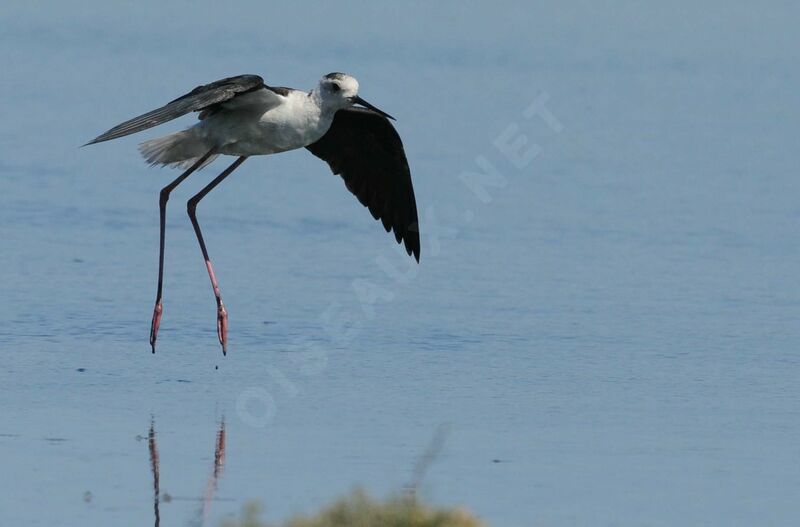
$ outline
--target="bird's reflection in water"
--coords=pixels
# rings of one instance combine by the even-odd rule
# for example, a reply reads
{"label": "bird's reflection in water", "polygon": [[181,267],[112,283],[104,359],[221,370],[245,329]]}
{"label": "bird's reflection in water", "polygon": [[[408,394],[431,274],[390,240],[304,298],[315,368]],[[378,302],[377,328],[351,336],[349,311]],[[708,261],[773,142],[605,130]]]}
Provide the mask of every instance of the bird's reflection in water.
{"label": "bird's reflection in water", "polygon": [[202,507],[200,513],[201,525],[205,525],[210,511],[211,502],[217,489],[218,480],[222,473],[224,467],[225,453],[225,423],[223,418],[220,423],[220,427],[216,435],[214,462],[213,470],[207,481],[205,491],[203,495]]}
{"label": "bird's reflection in water", "polygon": [[[223,475],[226,443],[225,422],[223,417],[216,435],[213,469],[207,481],[202,498],[198,499],[203,503],[197,516],[195,524],[200,525],[206,524],[210,511],[210,506],[217,488],[219,478]],[[194,499],[192,498],[177,498],[167,495],[161,496],[159,478],[159,457],[154,418],[152,418],[148,435],[148,443],[150,458],[150,464],[153,477],[153,493],[154,523],[155,527],[160,527],[160,502],[181,499]]]}
{"label": "bird's reflection in water", "polygon": [[151,470],[153,475],[154,507],[155,527],[160,527],[160,521],[159,498],[160,491],[159,488],[159,459],[155,429],[154,419],[151,418],[151,422],[148,437],[148,442],[150,457]]}

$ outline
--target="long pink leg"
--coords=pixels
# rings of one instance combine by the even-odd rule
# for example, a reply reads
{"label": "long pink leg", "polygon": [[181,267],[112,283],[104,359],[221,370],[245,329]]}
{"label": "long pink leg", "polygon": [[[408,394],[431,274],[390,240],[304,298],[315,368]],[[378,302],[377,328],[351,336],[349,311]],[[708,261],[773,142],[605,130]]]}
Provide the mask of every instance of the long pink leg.
{"label": "long pink leg", "polygon": [[166,207],[171,192],[176,187],[193,172],[196,170],[212,155],[213,151],[209,151],[177,178],[161,190],[159,202],[160,218],[160,240],[159,261],[158,282],[156,300],[151,324],[150,341],[152,353],[155,353],[155,347],[163,309],[162,304],[163,275],[164,269],[165,237]]}
{"label": "long pink leg", "polygon": [[196,207],[200,200],[235,170],[241,164],[246,160],[248,156],[241,156],[234,161],[230,166],[187,202],[187,210],[193,226],[203,255],[217,304],[217,329],[219,341],[222,347],[223,354],[226,355],[228,322],[227,321],[228,315],[221,298],[221,294],[207,250],[205,245],[200,227],[196,217]]}

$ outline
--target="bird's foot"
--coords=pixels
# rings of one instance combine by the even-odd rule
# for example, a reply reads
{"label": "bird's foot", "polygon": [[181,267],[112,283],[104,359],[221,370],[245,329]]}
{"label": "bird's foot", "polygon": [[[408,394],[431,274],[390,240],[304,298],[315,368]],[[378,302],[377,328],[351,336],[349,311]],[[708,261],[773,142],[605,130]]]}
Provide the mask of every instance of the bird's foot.
{"label": "bird's foot", "polygon": [[155,349],[158,332],[160,325],[161,318],[163,310],[161,300],[158,300],[155,305],[151,325],[150,338],[150,342],[153,354],[155,353]]}
{"label": "bird's foot", "polygon": [[220,300],[218,307],[217,328],[219,341],[222,347],[223,355],[226,355],[228,323],[228,314],[226,309]]}

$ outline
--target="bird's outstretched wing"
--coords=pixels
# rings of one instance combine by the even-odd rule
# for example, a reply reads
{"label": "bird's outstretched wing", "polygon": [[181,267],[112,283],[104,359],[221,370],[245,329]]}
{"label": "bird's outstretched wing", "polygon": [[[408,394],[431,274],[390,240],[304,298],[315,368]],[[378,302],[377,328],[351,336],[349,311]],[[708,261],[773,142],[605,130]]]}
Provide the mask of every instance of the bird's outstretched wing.
{"label": "bird's outstretched wing", "polygon": [[161,124],[195,111],[201,111],[214,105],[228,101],[239,95],[264,88],[268,92],[262,78],[257,75],[241,75],[223,79],[209,84],[203,85],[161,107],[129,120],[114,127],[87,143],[89,145],[129,135]]}
{"label": "bird's outstretched wing", "polygon": [[387,232],[393,230],[398,243],[404,243],[407,252],[419,262],[420,252],[420,242],[417,210],[410,172],[401,139],[388,119],[368,109],[352,107],[337,111],[330,129],[320,140],[306,147],[311,153],[327,162],[334,174],[340,174],[347,187],[371,213],[375,219],[380,219]]}

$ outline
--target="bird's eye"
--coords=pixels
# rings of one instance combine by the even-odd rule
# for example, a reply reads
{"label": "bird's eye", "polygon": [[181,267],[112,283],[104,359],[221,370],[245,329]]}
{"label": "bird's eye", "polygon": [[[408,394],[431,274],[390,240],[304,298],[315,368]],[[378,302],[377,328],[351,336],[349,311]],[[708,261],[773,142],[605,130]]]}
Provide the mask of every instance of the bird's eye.
{"label": "bird's eye", "polygon": [[331,83],[331,91],[335,93],[335,92],[339,92],[341,88],[340,88],[339,84],[335,83]]}

